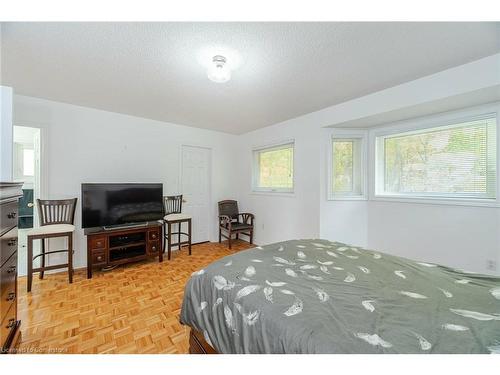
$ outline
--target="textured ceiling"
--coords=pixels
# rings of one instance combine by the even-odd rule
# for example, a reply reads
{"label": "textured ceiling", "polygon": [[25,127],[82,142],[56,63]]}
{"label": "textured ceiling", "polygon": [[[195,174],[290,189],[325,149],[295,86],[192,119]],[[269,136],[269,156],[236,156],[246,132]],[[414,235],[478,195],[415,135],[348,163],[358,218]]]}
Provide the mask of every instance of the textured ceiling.
{"label": "textured ceiling", "polygon": [[[16,93],[170,122],[239,134],[282,121],[490,55],[500,51],[499,23],[2,23],[1,83],[13,87]],[[240,60],[231,80],[223,85],[207,80],[203,60],[220,51],[235,61],[235,56]]]}

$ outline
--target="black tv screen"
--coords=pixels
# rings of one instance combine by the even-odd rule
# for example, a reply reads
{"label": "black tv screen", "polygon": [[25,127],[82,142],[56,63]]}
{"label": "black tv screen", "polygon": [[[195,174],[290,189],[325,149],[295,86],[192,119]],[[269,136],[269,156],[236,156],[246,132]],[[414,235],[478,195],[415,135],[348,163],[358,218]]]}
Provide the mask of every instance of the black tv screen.
{"label": "black tv screen", "polygon": [[163,218],[163,188],[161,183],[83,183],[82,188],[82,228],[103,227],[140,223],[157,220]]}

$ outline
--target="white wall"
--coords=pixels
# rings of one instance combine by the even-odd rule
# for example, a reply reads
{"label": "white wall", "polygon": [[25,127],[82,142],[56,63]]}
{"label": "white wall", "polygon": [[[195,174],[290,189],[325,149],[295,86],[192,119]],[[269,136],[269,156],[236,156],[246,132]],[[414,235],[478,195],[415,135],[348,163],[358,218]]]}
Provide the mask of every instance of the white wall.
{"label": "white wall", "polygon": [[[464,207],[366,201],[327,201],[326,144],[324,127],[347,126],[351,121],[409,108],[483,90],[500,85],[500,53],[486,58],[315,112],[242,135],[239,140],[242,155],[241,200],[245,209],[255,213],[257,222],[256,241],[261,244],[292,238],[319,237],[387,251],[399,255],[487,273],[495,273],[486,269],[486,262],[490,259],[500,262],[499,208]],[[295,137],[296,145],[295,184],[296,194],[290,197],[256,194],[251,192],[251,147]]]}
{"label": "white wall", "polygon": [[12,88],[4,86],[0,86],[0,181],[8,182],[12,180],[12,163],[13,141],[13,125],[12,121],[13,101],[13,92]]}
{"label": "white wall", "polygon": [[[236,161],[234,157],[236,150],[235,142],[236,136],[222,133],[155,121],[120,114],[23,96],[14,95],[14,125],[40,127],[42,131],[42,162],[45,167],[46,188],[45,197],[51,199],[61,199],[80,196],[81,182],[163,182],[165,194],[177,193],[179,189],[180,161],[180,147],[184,144],[208,147],[212,148],[212,218],[210,240],[216,240],[216,204],[218,200],[235,198],[235,183]],[[81,212],[79,203],[77,210],[75,220],[78,229],[75,235],[75,267],[84,267],[86,263],[86,245],[81,224]],[[58,261],[54,257],[50,262]]]}

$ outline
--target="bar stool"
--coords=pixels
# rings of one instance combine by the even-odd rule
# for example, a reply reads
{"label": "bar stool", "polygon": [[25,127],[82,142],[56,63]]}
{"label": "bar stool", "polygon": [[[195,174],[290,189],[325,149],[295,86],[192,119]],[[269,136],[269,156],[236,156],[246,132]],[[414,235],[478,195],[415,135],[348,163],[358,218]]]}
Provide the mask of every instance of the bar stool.
{"label": "bar stool", "polygon": [[[77,198],[64,200],[43,200],[37,199],[40,224],[40,227],[34,228],[28,232],[27,240],[28,244],[28,276],[27,291],[30,292],[32,287],[33,273],[38,271],[40,279],[43,279],[45,271],[62,268],[68,268],[69,279],[69,283],[72,283],[73,275],[73,233],[75,229],[74,222],[74,218]],[[58,237],[68,237],[68,249],[50,251],[46,251],[45,246],[46,239]],[[64,264],[45,266],[45,257],[50,254],[59,253],[68,252],[68,262]],[[41,239],[41,252],[33,258],[33,240]],[[39,268],[33,268],[33,262],[37,257],[41,257]]]}
{"label": "bar stool", "polygon": [[[180,251],[182,245],[189,245],[189,255],[191,255],[191,242],[192,220],[191,216],[182,213],[182,201],[183,203],[182,195],[178,195],[174,196],[164,196],[164,209],[165,213],[164,220],[164,240],[168,253],[168,260],[171,260],[171,250],[173,246],[178,246]],[[188,232],[182,232],[182,224],[187,222]],[[178,232],[172,232],[172,225],[178,224]],[[178,239],[177,243],[172,243],[172,236],[176,234],[178,235],[177,239]],[[181,242],[181,235],[187,236],[187,241]],[[163,250],[165,252],[165,245]]]}

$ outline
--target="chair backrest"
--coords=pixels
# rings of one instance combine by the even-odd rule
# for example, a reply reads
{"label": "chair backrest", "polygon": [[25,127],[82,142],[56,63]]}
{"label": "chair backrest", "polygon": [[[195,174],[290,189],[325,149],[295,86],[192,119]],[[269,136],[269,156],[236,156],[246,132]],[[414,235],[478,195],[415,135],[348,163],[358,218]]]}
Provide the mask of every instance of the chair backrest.
{"label": "chair backrest", "polygon": [[239,213],[237,201],[233,200],[226,200],[218,202],[219,214],[220,215],[226,215],[233,219],[238,219],[238,215]]}
{"label": "chair backrest", "polygon": [[77,198],[72,199],[58,200],[45,200],[37,199],[39,216],[40,224],[41,226],[55,224],[74,224],[75,208],[76,208]]}
{"label": "chair backrest", "polygon": [[181,213],[182,211],[182,200],[183,195],[177,195],[173,196],[164,196],[164,207],[165,215],[167,215],[175,213]]}

